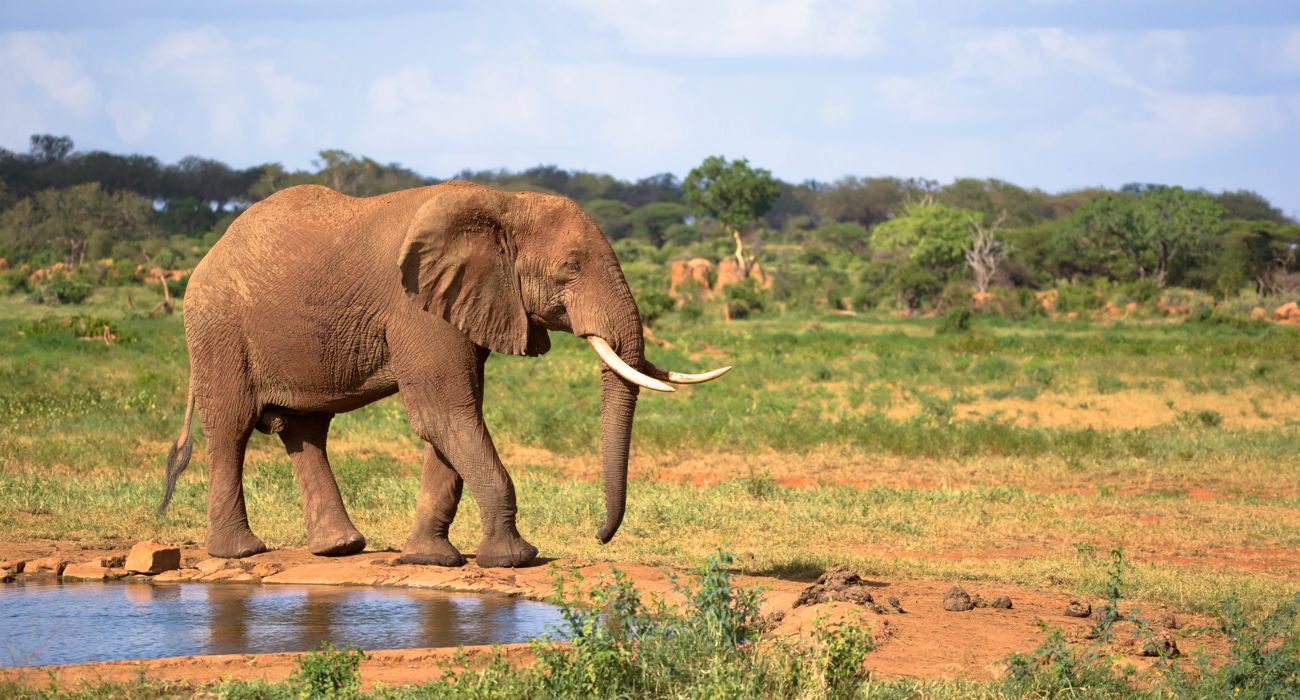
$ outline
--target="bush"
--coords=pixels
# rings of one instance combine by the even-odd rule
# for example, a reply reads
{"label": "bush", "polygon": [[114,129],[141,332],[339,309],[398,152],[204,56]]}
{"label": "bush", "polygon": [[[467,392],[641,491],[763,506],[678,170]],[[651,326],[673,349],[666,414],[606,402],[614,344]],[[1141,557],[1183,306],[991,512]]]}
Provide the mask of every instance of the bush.
{"label": "bush", "polygon": [[739,283],[726,287],[726,297],[732,319],[743,319],[764,311],[765,305],[765,293],[752,278],[748,278]]}
{"label": "bush", "polygon": [[964,333],[970,330],[974,319],[974,313],[970,307],[960,307],[951,310],[940,317],[938,326],[936,330],[936,334],[957,334]]}
{"label": "bush", "polygon": [[63,276],[52,279],[32,291],[33,298],[46,305],[73,304],[80,304],[87,300],[93,292],[93,287],[90,283]]}
{"label": "bush", "polygon": [[599,697],[854,697],[867,681],[862,658],[874,645],[865,626],[853,620],[818,628],[811,644],[763,639],[766,622],[759,614],[760,592],[735,587],[729,569],[733,564],[731,556],[721,552],[711,555],[685,579],[672,579],[673,590],[683,603],[672,607],[660,599],[647,603],[624,574],[615,569],[611,577],[585,594],[579,581],[567,574],[557,574],[555,601],[565,622],[559,632],[569,640],[568,646],[534,643],[535,662],[515,668],[502,656],[485,666],[463,670],[449,662],[442,680],[416,690],[419,697],[576,698]]}
{"label": "bush", "polygon": [[360,650],[350,649],[337,650],[327,641],[321,643],[310,653],[299,658],[298,669],[290,676],[289,683],[299,689],[301,697],[316,698],[355,698],[360,696],[359,664],[366,657]]}

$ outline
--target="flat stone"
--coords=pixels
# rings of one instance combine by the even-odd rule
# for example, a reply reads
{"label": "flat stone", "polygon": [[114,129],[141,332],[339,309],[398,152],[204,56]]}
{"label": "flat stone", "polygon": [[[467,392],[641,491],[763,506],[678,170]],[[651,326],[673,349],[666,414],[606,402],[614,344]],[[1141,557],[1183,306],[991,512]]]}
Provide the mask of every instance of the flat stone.
{"label": "flat stone", "polygon": [[391,574],[381,572],[371,573],[363,573],[350,564],[323,563],[321,564],[309,564],[293,567],[263,579],[263,583],[338,585],[374,585],[390,578]]}
{"label": "flat stone", "polygon": [[193,568],[186,568],[163,572],[157,575],[152,578],[152,582],[162,583],[169,582],[179,582],[192,580],[198,578],[203,575],[199,569]]}
{"label": "flat stone", "polygon": [[230,569],[224,569],[204,576],[200,579],[205,582],[257,582],[261,580],[261,577],[240,568],[232,568]]}
{"label": "flat stone", "polygon": [[62,574],[63,579],[82,580],[106,580],[109,576],[110,568],[101,564],[97,559],[96,561],[68,564]]}
{"label": "flat stone", "polygon": [[60,576],[70,560],[64,555],[56,554],[28,561],[25,568],[25,573],[52,573]]}
{"label": "flat stone", "polygon": [[125,568],[132,572],[153,575],[180,568],[180,548],[156,542],[140,542],[132,547],[126,559]]}
{"label": "flat stone", "polygon": [[261,562],[253,566],[249,571],[254,575],[261,577],[271,576],[281,572],[285,569],[282,564],[275,562]]}
{"label": "flat stone", "polygon": [[228,568],[231,560],[218,558],[207,558],[198,562],[193,567],[200,571],[205,575],[211,574]]}

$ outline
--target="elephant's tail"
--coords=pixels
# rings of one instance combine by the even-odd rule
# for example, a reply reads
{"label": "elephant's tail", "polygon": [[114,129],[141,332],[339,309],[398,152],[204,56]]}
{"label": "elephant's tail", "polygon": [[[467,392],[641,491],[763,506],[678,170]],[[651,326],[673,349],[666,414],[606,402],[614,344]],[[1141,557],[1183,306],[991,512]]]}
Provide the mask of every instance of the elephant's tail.
{"label": "elephant's tail", "polygon": [[165,489],[162,500],[157,512],[161,514],[166,510],[173,495],[177,478],[187,468],[192,452],[192,436],[191,425],[195,403],[193,383],[191,379],[188,387],[186,408],[183,429],[177,440],[171,447],[168,454],[165,470]]}

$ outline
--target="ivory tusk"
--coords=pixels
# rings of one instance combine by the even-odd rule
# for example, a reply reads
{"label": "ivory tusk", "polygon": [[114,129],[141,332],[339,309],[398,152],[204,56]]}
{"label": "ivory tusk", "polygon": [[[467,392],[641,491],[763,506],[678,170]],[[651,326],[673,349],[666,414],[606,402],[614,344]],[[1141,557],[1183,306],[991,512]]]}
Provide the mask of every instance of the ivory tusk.
{"label": "ivory tusk", "polygon": [[673,384],[702,384],[714,380],[728,372],[731,372],[731,363],[726,367],[720,367],[716,370],[709,372],[702,372],[697,375],[689,375],[685,372],[674,372],[671,370],[659,370],[658,366],[654,368],[659,372],[650,371],[650,376],[659,376],[655,379],[661,379],[666,380]]}
{"label": "ivory tusk", "polygon": [[607,366],[625,380],[648,389],[664,392],[674,392],[675,388],[664,382],[646,375],[626,363],[612,348],[604,339],[598,336],[588,336],[586,339],[596,353]]}

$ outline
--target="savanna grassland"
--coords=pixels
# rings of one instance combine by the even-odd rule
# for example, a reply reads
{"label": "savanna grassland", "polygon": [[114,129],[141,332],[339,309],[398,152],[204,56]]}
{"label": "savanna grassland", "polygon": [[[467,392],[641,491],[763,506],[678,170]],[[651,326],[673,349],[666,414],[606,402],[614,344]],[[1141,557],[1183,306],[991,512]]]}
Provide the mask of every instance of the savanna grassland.
{"label": "savanna grassland", "polygon": [[[659,365],[688,370],[733,363],[737,369],[720,381],[666,395],[642,394],[635,431],[628,516],[616,540],[602,547],[592,537],[603,511],[598,478],[598,363],[583,342],[553,333],[554,349],[542,359],[495,357],[488,363],[486,418],[518,489],[521,531],[550,558],[687,565],[720,548],[733,553],[744,573],[781,576],[815,574],[830,564],[849,564],[876,577],[996,581],[1079,594],[1103,595],[1110,552],[1119,547],[1129,563],[1127,597],[1205,614],[1236,593],[1248,610],[1265,611],[1300,587],[1300,331],[1280,325],[1159,320],[1100,322],[977,317],[968,329],[948,328],[941,319],[896,317],[877,315],[773,315],[733,323],[667,317],[657,325],[650,355]],[[124,304],[129,288],[108,288],[80,307],[28,306],[18,295],[0,300],[0,539],[105,541],[150,538],[201,543],[205,526],[205,459],[201,434],[170,511],[158,517],[163,457],[180,429],[188,369],[181,317],[148,318]],[[422,451],[397,396],[334,420],[330,454],[350,515],[374,547],[401,547],[413,516]],[[273,547],[302,546],[305,538],[292,471],[277,438],[254,434],[245,479],[252,527]],[[469,552],[479,540],[477,512],[468,491],[451,539]],[[116,340],[102,341],[105,323]]]}

